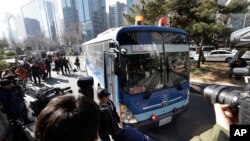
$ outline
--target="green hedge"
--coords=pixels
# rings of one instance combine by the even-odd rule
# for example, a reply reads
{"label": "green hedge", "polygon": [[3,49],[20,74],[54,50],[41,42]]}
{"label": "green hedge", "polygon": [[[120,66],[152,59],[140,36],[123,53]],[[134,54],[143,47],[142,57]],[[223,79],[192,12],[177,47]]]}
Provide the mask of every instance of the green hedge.
{"label": "green hedge", "polygon": [[1,60],[5,59],[4,55],[0,54],[0,60]]}
{"label": "green hedge", "polygon": [[0,55],[3,55],[4,53],[4,49],[0,49]]}
{"label": "green hedge", "polygon": [[8,68],[8,63],[4,61],[0,61],[0,70],[4,70]]}
{"label": "green hedge", "polygon": [[7,56],[15,56],[16,54],[16,52],[14,51],[8,51],[8,52],[4,54]]}

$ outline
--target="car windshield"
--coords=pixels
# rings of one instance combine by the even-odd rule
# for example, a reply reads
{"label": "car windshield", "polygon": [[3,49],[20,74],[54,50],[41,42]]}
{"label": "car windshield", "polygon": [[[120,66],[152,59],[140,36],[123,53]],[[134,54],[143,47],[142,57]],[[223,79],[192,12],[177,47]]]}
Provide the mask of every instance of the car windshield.
{"label": "car windshield", "polygon": [[[189,47],[187,43],[181,42],[176,42],[176,44],[171,43],[169,38],[173,38],[173,37],[163,33],[156,33],[158,32],[151,33],[147,32],[146,34],[140,34],[138,38],[143,39],[142,37],[147,35],[147,44],[141,45],[134,45],[139,43],[133,41],[130,46],[128,40],[120,47],[129,50],[127,54],[122,56],[123,64],[123,73],[121,76],[121,86],[125,92],[132,94],[140,93],[145,92],[150,92],[164,88],[176,87],[178,89],[182,89],[180,84],[188,81],[189,77],[188,61]],[[181,35],[182,40],[186,37]],[[162,42],[162,39],[168,43]]]}

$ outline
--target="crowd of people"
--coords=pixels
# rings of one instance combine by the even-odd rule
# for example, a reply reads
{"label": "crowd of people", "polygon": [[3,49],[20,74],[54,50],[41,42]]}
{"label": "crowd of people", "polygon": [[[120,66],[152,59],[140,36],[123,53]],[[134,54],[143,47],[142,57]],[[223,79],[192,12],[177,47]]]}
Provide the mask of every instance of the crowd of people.
{"label": "crowd of people", "polygon": [[[57,55],[53,56],[51,55],[47,55],[40,58],[32,57],[28,57],[22,62],[18,60],[18,57],[15,58],[15,62],[9,63],[7,69],[0,71],[0,141],[4,141],[6,139],[3,139],[4,135],[9,134],[9,130],[13,131],[13,126],[12,122],[18,123],[22,127],[27,124],[28,124],[34,121],[30,119],[29,120],[28,111],[29,108],[25,102],[24,96],[25,89],[27,86],[27,81],[33,82],[34,85],[38,85],[41,84],[41,80],[52,79],[51,71],[55,71],[59,74],[65,75],[73,73],[73,71],[77,71],[77,69],[74,70],[69,60],[70,59],[63,55]],[[76,68],[80,69],[80,61],[78,57],[75,59]],[[17,140],[13,136],[11,141]]]}
{"label": "crowd of people", "polygon": [[[26,59],[22,65],[17,58],[15,62],[16,63],[9,64],[8,68],[2,71],[0,71],[0,78],[4,78],[9,75],[14,75],[18,77],[23,84],[24,88],[26,83],[26,82],[29,78],[29,80],[34,82],[34,84],[41,84],[41,80],[45,80],[47,78],[52,78],[51,73],[51,71],[56,71],[58,75],[59,74],[65,75],[70,74],[80,69],[80,62],[78,57],[77,56],[74,64],[76,65],[77,69],[73,69],[73,67],[70,62],[69,58],[66,58],[66,56],[58,56],[54,57],[49,55],[44,58],[37,58],[33,57],[29,58]],[[51,67],[54,66],[53,68]]]}

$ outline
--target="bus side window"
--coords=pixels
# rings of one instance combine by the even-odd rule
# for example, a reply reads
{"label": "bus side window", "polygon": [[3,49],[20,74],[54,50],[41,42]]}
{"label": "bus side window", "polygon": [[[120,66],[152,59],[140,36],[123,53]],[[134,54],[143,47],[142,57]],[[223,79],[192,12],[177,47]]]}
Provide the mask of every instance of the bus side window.
{"label": "bus side window", "polygon": [[118,75],[120,70],[119,69],[119,60],[120,59],[116,58],[114,60],[114,71],[116,75]]}

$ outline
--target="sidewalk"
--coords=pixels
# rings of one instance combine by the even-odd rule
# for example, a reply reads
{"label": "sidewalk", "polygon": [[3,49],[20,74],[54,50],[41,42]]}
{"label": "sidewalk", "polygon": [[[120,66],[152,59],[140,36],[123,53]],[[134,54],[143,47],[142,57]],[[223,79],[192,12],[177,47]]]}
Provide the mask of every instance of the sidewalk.
{"label": "sidewalk", "polygon": [[229,69],[228,64],[224,63],[218,63],[206,62],[206,63],[201,65],[201,68],[196,69],[196,64],[192,64],[191,66],[190,77],[191,87],[191,91],[195,92],[202,93],[204,88],[209,85],[211,84],[222,85],[227,86],[233,89],[241,90],[242,91],[245,85],[245,81],[243,76],[240,80],[239,78],[239,80],[234,77],[229,78],[227,74],[226,73]]}

